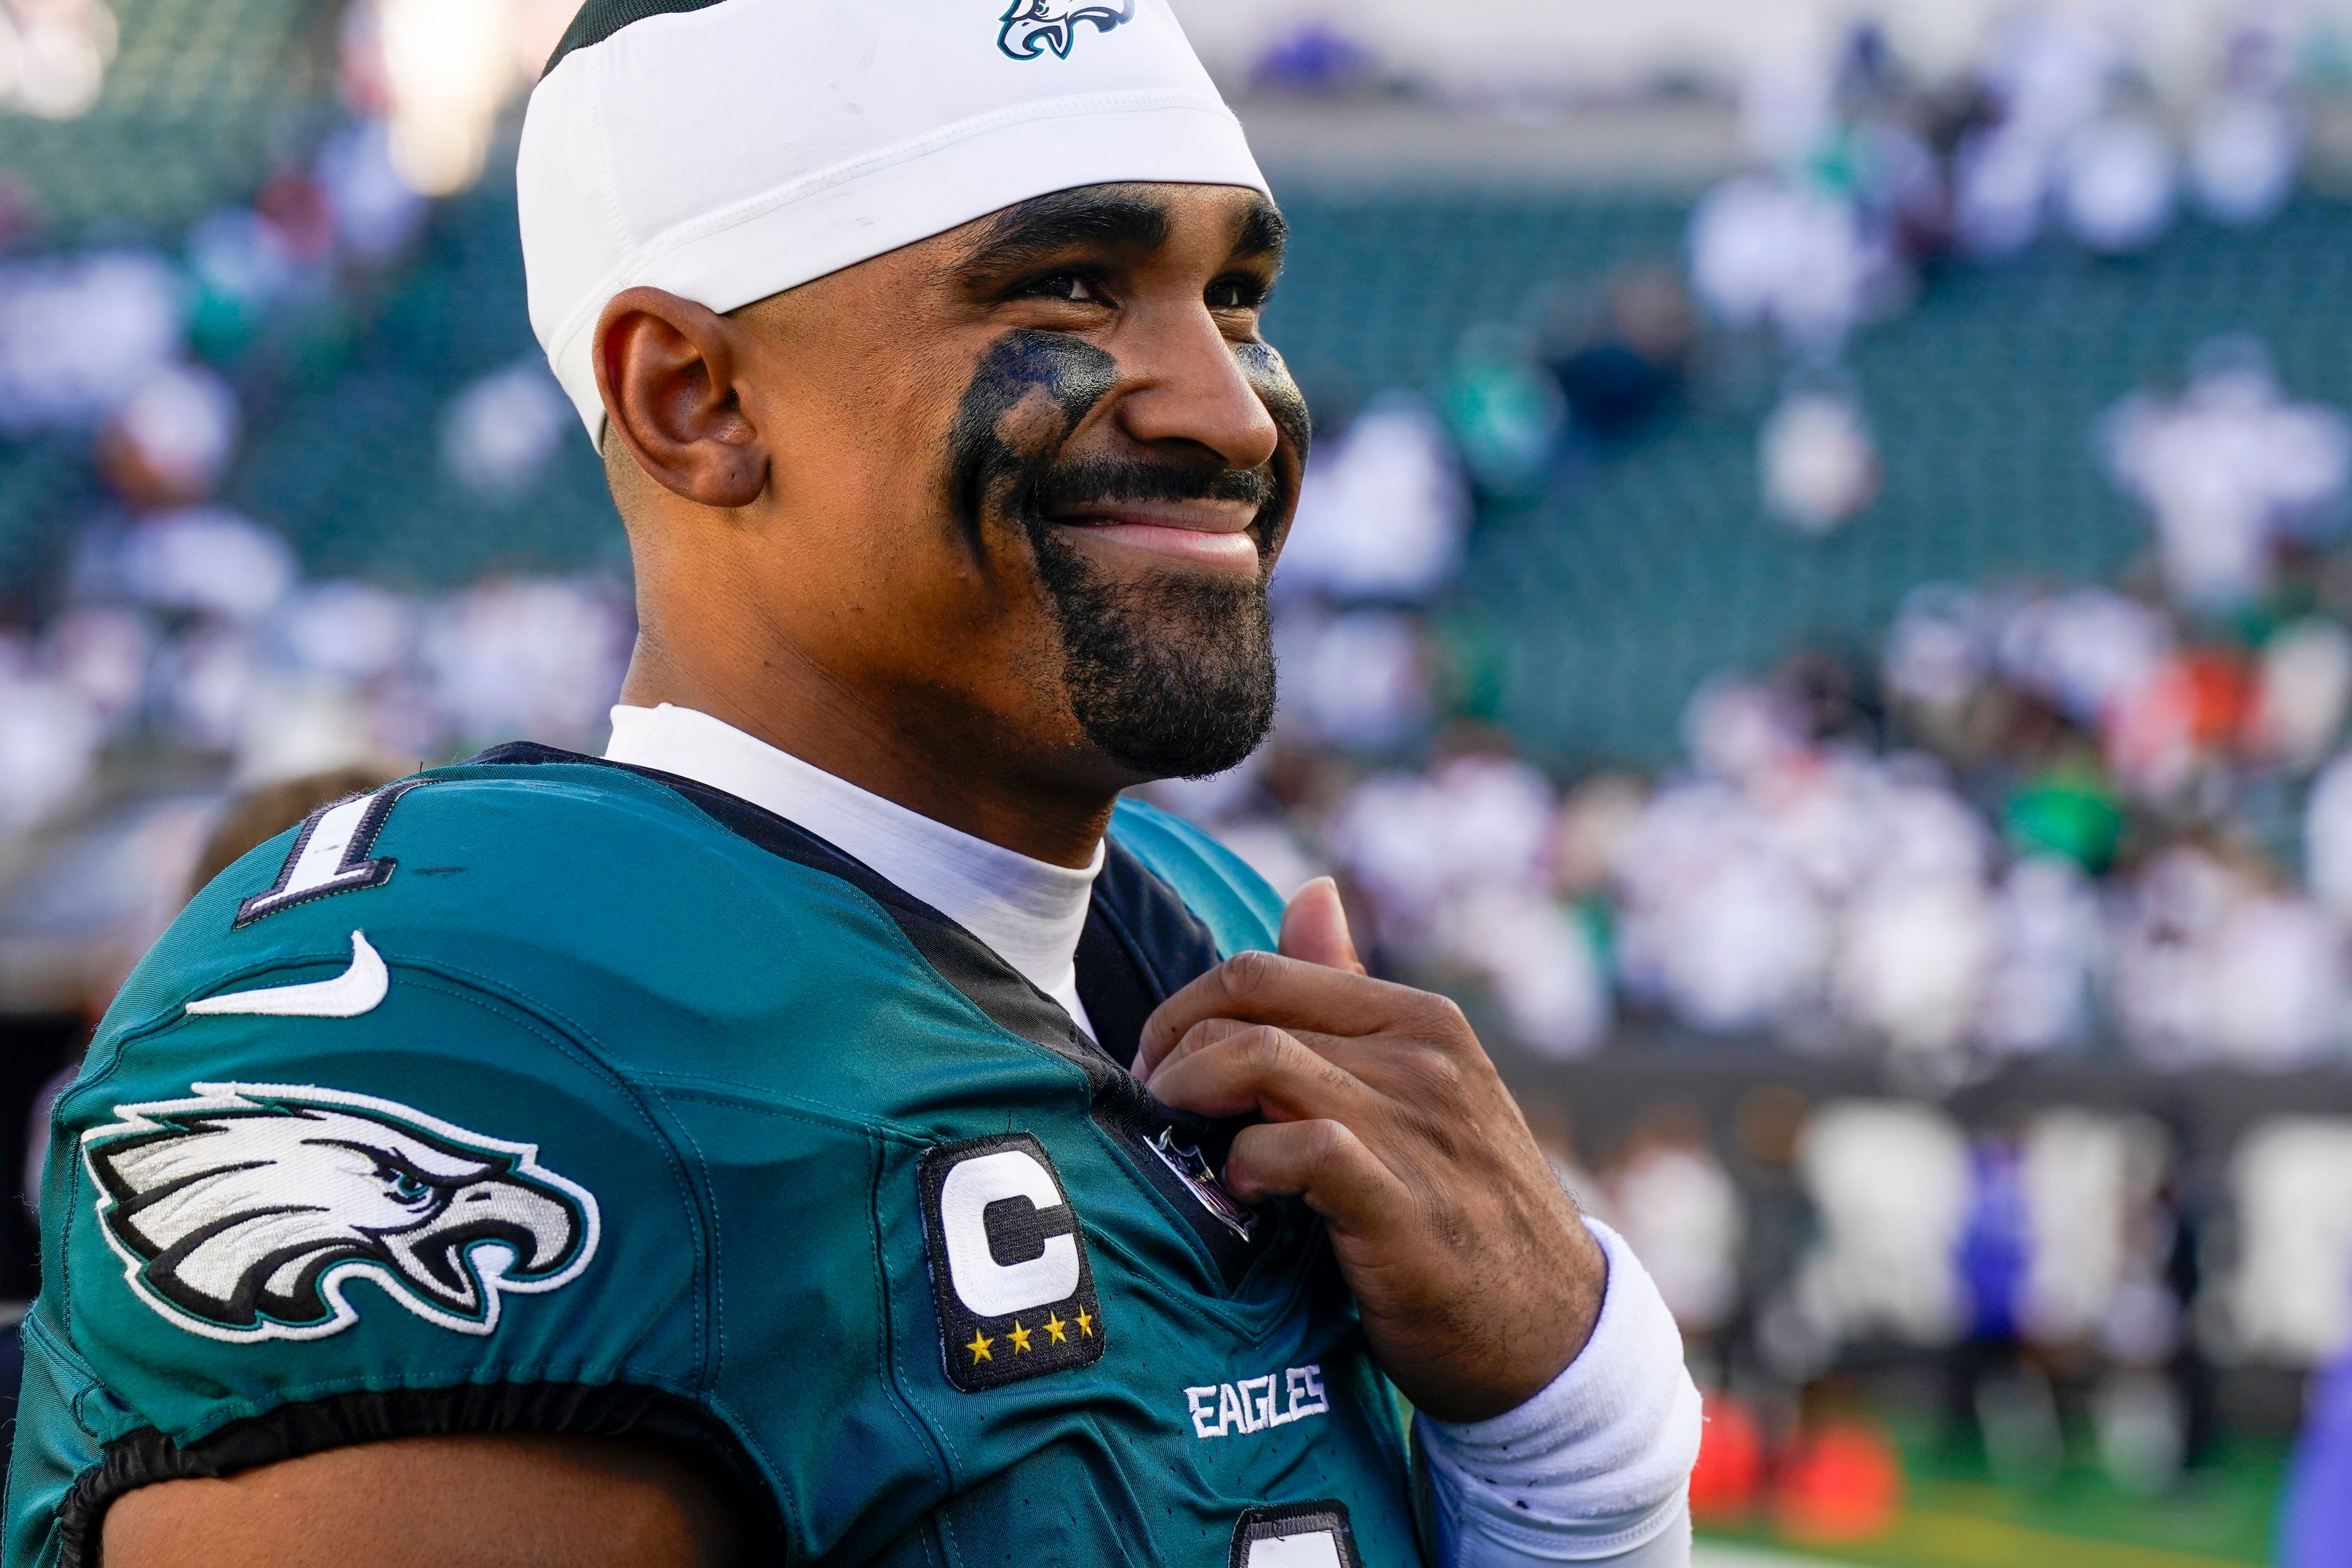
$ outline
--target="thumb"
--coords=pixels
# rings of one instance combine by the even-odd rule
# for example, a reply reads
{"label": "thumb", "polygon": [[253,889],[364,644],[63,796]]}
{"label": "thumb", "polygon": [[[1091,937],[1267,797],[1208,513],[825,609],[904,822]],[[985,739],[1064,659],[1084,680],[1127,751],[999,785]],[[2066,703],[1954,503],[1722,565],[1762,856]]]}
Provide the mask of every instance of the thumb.
{"label": "thumb", "polygon": [[1335,880],[1328,876],[1309,880],[1289,902],[1281,923],[1279,951],[1282,955],[1308,963],[1362,974],[1366,973],[1352,939],[1346,911]]}

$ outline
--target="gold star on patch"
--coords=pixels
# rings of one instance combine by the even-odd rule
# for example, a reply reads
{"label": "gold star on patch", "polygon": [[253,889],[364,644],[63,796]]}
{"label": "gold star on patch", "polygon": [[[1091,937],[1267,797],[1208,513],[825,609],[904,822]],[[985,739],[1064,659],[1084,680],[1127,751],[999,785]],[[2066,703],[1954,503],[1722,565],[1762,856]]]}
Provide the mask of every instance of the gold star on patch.
{"label": "gold star on patch", "polygon": [[974,1338],[966,1348],[971,1351],[974,1365],[980,1362],[992,1360],[991,1347],[993,1342],[991,1337],[980,1332],[976,1329]]}
{"label": "gold star on patch", "polygon": [[1093,1318],[1082,1308],[1076,1315],[1075,1320],[1083,1335],[1092,1338],[1092,1329]]}
{"label": "gold star on patch", "polygon": [[1017,1319],[1008,1335],[1016,1353],[1026,1352],[1031,1349],[1030,1342],[1033,1331],[1026,1330]]}
{"label": "gold star on patch", "polygon": [[1056,1314],[1050,1317],[1042,1326],[1050,1335],[1050,1343],[1066,1343],[1066,1324]]}

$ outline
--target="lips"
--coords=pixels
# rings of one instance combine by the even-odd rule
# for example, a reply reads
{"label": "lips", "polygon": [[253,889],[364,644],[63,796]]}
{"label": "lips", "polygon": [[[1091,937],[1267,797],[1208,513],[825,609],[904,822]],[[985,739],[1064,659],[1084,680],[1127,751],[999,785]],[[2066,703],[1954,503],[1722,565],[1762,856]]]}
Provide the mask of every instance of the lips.
{"label": "lips", "polygon": [[1058,510],[1049,520],[1103,548],[1145,553],[1166,560],[1218,571],[1255,574],[1261,565],[1257,542],[1251,530],[1260,510],[1255,504],[1238,500],[1090,501]]}

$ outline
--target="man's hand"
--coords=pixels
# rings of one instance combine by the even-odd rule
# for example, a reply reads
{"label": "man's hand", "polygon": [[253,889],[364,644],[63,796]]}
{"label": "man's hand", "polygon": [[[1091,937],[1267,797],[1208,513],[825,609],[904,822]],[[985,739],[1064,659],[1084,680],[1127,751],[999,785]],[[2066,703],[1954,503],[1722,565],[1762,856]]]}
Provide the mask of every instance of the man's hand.
{"label": "man's hand", "polygon": [[1369,977],[1358,961],[1336,888],[1327,878],[1302,889],[1285,914],[1278,954],[1243,952],[1167,999],[1145,1026],[1135,1069],[1163,1103],[1206,1116],[1264,1115],[1235,1136],[1223,1174],[1243,1202],[1297,1194],[1324,1217],[1379,1364],[1415,1406],[1444,1422],[1475,1422],[1516,1407],[1556,1378],[1589,1339],[1605,1290],[1606,1259],[1537,1146],[1518,1109],[1456,1005],[1442,997]]}

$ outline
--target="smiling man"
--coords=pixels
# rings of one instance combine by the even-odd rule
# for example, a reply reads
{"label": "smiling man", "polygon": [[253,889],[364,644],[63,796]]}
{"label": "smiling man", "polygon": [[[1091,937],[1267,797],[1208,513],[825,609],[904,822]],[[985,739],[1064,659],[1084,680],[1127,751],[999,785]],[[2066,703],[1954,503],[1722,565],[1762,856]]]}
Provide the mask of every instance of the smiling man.
{"label": "smiling man", "polygon": [[1307,454],[1307,412],[1258,323],[1286,240],[1265,184],[1161,1],[591,0],[535,95],[520,167],[534,323],[604,457],[635,555],[642,634],[604,759],[517,744],[331,806],[222,873],[127,984],[56,1119],[6,1542],[7,1563],[110,1566],[1157,1563],[1253,1568],[1685,1562],[1697,1403],[1657,1292],[1613,1235],[1580,1219],[1456,1008],[1363,973],[1328,881],[1283,904],[1213,842],[1120,795],[1140,781],[1230,768],[1266,734],[1276,693],[1265,593]]}

